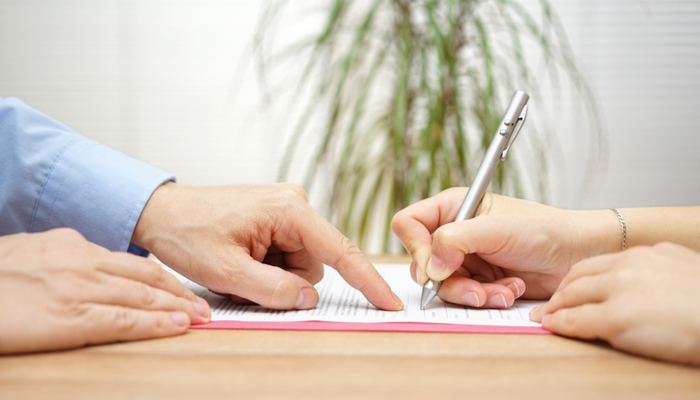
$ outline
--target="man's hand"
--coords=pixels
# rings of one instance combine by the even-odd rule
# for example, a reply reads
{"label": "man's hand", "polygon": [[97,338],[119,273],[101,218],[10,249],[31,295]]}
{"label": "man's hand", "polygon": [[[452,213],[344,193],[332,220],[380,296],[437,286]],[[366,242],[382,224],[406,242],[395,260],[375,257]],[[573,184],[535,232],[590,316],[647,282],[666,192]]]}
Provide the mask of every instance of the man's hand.
{"label": "man's hand", "polygon": [[197,187],[167,183],[155,191],[148,202],[137,224],[132,242],[150,251],[162,261],[185,276],[217,293],[230,294],[234,300],[243,301],[247,300],[276,309],[311,309],[318,303],[318,294],[313,286],[323,278],[323,262],[335,268],[350,285],[361,291],[372,304],[383,310],[401,310],[404,306],[372,265],[348,239],[309,206],[305,191],[297,184],[243,185],[211,187]]}
{"label": "man's hand", "polygon": [[661,243],[652,247],[636,247],[621,253],[590,258],[573,266],[559,288],[548,303],[532,311],[530,315],[533,320],[542,322],[544,327],[558,334],[586,339],[602,339],[608,341],[613,347],[634,353],[661,359],[700,365],[700,315],[697,308],[700,303],[700,254],[676,244]]}
{"label": "man's hand", "polygon": [[0,325],[0,353],[32,352],[80,347],[84,345],[160,337],[180,334],[186,331],[191,323],[207,323],[210,315],[209,307],[203,299],[198,298],[155,262],[126,253],[113,253],[87,241],[76,231],[69,229],[56,229],[44,233],[11,235],[0,237],[0,306],[3,310],[3,319]]}
{"label": "man's hand", "polygon": [[429,278],[443,282],[437,295],[445,301],[477,307],[507,308],[511,306],[516,298],[548,299],[554,292],[572,264],[590,256],[616,251],[614,246],[619,245],[619,224],[613,213],[608,210],[596,211],[566,211],[532,202],[486,193],[474,218],[466,221],[453,222],[467,192],[467,188],[454,188],[412,205],[396,214],[392,221],[392,229],[412,257],[411,273],[414,280],[422,286]]}

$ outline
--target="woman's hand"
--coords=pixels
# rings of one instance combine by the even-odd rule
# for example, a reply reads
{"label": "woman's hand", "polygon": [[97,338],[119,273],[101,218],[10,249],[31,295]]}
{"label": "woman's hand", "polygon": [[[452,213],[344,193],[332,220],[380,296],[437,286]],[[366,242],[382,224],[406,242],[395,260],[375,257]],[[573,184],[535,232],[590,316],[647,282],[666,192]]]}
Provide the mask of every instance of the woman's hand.
{"label": "woman's hand", "polygon": [[204,323],[209,321],[210,311],[206,301],[198,298],[155,262],[144,258],[125,253],[113,253],[87,241],[76,231],[69,229],[57,229],[41,233],[0,236],[0,307],[3,311],[0,326],[0,353],[14,353],[66,349],[92,344],[143,339],[175,335],[185,332],[191,323]]}
{"label": "woman's hand", "polygon": [[303,188],[297,184],[243,185],[208,187],[186,186],[168,183],[156,190],[147,204],[137,224],[132,242],[150,251],[162,261],[182,274],[217,293],[228,294],[236,301],[251,301],[267,307],[279,309],[312,309],[318,301],[318,294],[313,285],[323,278],[323,262],[335,268],[348,283],[362,292],[369,301],[380,309],[399,310],[404,306],[372,265],[353,244],[332,225],[311,208]]}
{"label": "woman's hand", "polygon": [[700,365],[700,290],[700,254],[681,246],[662,242],[652,247],[636,247],[621,253],[591,258],[574,265],[549,302],[530,313],[533,321],[541,321],[544,327],[558,334],[586,339],[602,339],[608,341],[613,347],[633,353],[666,360]]}
{"label": "woman's hand", "polygon": [[594,211],[567,211],[527,201],[486,193],[474,218],[466,221],[454,222],[468,188],[453,188],[410,206],[396,214],[392,221],[392,229],[412,256],[411,273],[414,280],[422,286],[429,278],[443,282],[437,295],[444,300],[469,306],[502,308],[510,307],[516,298],[547,299],[553,294],[573,264],[588,257],[619,250],[620,227],[615,214],[608,210]]}

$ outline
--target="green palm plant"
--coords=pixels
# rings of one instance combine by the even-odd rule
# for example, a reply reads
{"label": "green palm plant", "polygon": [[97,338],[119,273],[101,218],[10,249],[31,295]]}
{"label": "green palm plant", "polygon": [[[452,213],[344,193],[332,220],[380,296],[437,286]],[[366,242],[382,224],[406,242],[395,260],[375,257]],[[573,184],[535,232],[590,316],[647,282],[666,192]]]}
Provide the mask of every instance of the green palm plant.
{"label": "green palm plant", "polygon": [[[549,90],[559,90],[560,74],[565,76],[593,120],[591,138],[600,147],[602,131],[593,95],[580,73],[558,17],[547,0],[540,0],[541,18],[539,22],[516,0],[370,0],[363,2],[344,0],[329,0],[324,24],[318,33],[275,54],[268,55],[262,44],[283,11],[286,0],[270,1],[263,13],[254,44],[262,79],[276,62],[289,57],[305,62],[295,90],[312,92],[289,138],[279,172],[279,181],[287,180],[295,157],[299,155],[298,143],[311,132],[309,122],[314,113],[325,112],[326,117],[319,145],[305,174],[304,186],[309,191],[320,170],[331,174],[330,199],[331,220],[350,238],[365,249],[368,239],[378,240],[382,251],[388,250],[392,215],[408,205],[450,187],[468,185],[493,135],[513,91],[522,88],[535,99],[542,96],[537,76],[548,76]],[[532,116],[538,112],[531,109],[531,117],[517,145],[527,149],[529,168],[515,168],[516,162],[501,163],[490,186],[490,191],[521,197],[526,194],[523,171],[530,173],[533,188],[528,197],[546,201],[548,166],[546,161],[547,135],[533,133],[540,124]],[[532,51],[537,51],[545,73],[536,74],[531,66]],[[374,225],[382,230],[379,234],[369,235]]]}

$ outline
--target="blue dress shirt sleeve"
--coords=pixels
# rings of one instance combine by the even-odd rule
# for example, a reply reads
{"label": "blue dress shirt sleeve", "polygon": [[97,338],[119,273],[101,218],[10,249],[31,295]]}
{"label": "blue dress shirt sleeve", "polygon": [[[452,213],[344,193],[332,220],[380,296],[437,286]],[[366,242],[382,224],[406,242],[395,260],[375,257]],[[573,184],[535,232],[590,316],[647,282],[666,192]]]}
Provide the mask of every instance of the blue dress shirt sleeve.
{"label": "blue dress shirt sleeve", "polygon": [[153,192],[163,183],[175,179],[172,175],[80,135],[68,127],[13,98],[0,99],[0,235],[24,232],[39,232],[59,227],[75,228],[90,241],[113,251],[129,251],[136,254],[147,255],[144,250],[130,243],[135,226],[144,207]]}

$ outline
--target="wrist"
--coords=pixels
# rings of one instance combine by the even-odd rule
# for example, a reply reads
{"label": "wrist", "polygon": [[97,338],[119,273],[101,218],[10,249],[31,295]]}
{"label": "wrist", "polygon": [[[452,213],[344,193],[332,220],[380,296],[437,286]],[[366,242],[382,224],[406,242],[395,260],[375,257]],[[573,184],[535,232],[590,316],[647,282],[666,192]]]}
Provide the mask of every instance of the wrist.
{"label": "wrist", "polygon": [[576,221],[574,225],[578,227],[578,232],[577,236],[582,252],[582,259],[588,258],[600,255],[613,253],[621,251],[621,243],[622,235],[621,226],[617,216],[612,210],[608,209],[604,210],[570,211]]}
{"label": "wrist", "polygon": [[174,182],[166,182],[155,190],[147,202],[138,220],[133,233],[131,241],[134,244],[151,252],[154,250],[154,241],[158,236],[162,229],[163,222],[168,218],[164,213],[169,209],[170,199],[177,186]]}

